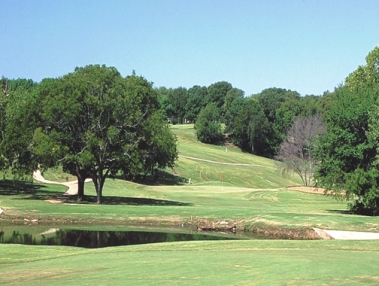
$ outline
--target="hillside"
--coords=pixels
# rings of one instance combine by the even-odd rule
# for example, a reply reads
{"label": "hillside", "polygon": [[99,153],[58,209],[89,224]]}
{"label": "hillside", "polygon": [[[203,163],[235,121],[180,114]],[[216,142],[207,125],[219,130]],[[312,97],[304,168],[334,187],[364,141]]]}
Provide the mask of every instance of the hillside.
{"label": "hillside", "polygon": [[177,137],[178,141],[179,159],[174,170],[175,175],[186,179],[186,183],[190,177],[192,184],[197,185],[227,186],[255,188],[279,188],[301,184],[301,180],[295,175],[284,177],[280,174],[277,168],[277,163],[276,161],[242,152],[239,148],[231,146],[219,146],[201,143],[197,141],[195,131],[192,124],[188,125],[176,125],[172,126],[172,130]]}

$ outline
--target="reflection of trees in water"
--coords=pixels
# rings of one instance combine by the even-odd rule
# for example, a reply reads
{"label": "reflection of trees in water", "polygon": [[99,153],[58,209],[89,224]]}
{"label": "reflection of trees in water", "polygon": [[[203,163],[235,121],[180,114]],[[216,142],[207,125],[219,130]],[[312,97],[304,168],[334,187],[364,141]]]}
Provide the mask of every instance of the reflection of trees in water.
{"label": "reflection of trees in water", "polygon": [[12,236],[4,240],[4,231],[0,236],[1,242],[34,245],[59,245],[92,248],[97,248],[111,246],[131,245],[161,242],[188,241],[197,240],[219,240],[234,239],[232,238],[218,237],[209,235],[197,234],[169,233],[162,232],[124,231],[101,231],[79,230],[58,230],[54,236],[50,237],[45,237],[45,235],[41,235],[41,238],[38,240],[30,234],[21,234],[17,231],[13,231]]}
{"label": "reflection of trees in water", "polygon": [[5,238],[5,234],[2,230],[0,233],[0,241],[3,243],[21,244],[36,245],[37,243],[36,239],[30,234],[24,233],[25,234],[20,234],[19,231],[13,231],[11,236],[7,239]]}
{"label": "reflection of trees in water", "polygon": [[131,231],[127,232],[123,231],[96,231],[74,230],[61,230],[56,233],[60,236],[60,241],[62,245],[93,248],[111,246],[130,245],[163,242],[185,241],[198,240],[219,240],[234,239],[232,238],[218,237],[209,235],[195,234],[170,233],[160,232],[143,232]]}

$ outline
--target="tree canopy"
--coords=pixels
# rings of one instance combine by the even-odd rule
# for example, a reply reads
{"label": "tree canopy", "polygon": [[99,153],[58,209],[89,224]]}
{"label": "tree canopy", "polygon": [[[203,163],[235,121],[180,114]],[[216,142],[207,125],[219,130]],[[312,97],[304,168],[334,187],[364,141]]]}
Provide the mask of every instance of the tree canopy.
{"label": "tree canopy", "polygon": [[[318,158],[321,162],[316,175],[318,185],[337,195],[351,200],[350,209],[357,213],[372,215],[379,215],[379,170],[377,166],[378,143],[377,102],[379,95],[379,83],[374,80],[376,76],[372,68],[374,62],[379,62],[378,48],[375,48],[366,59],[368,65],[359,67],[346,79],[346,84],[336,89],[328,98],[328,104],[324,115],[328,130],[327,134],[322,138],[318,154]],[[361,71],[365,71],[365,77],[356,77]],[[373,72],[369,77],[367,71]],[[376,54],[376,60],[371,57]]]}
{"label": "tree canopy", "polygon": [[195,125],[196,132],[198,140],[205,143],[215,143],[219,142],[222,138],[223,134],[220,121],[220,115],[217,107],[215,103],[212,103],[207,105],[204,109],[201,110],[197,118]]}
{"label": "tree canopy", "polygon": [[131,172],[124,166],[138,166],[135,171],[148,168],[172,166],[177,155],[175,139],[168,129],[164,127],[167,123],[159,111],[159,103],[151,84],[143,78],[134,75],[123,78],[115,68],[96,65],[92,65],[82,68],[76,68],[75,72],[65,75],[39,91],[39,101],[44,108],[41,114],[41,126],[35,130],[32,146],[41,163],[48,167],[61,163],[66,171],[78,177],[79,186],[78,195],[81,200],[84,194],[84,181],[87,177],[92,179],[97,193],[97,203],[101,203],[103,186],[106,178],[121,173]]}

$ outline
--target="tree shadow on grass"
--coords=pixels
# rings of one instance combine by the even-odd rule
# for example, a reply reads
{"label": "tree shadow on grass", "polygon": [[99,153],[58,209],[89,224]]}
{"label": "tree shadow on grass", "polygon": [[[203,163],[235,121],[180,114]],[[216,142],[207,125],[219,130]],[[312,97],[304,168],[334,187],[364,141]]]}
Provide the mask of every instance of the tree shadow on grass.
{"label": "tree shadow on grass", "polygon": [[[190,203],[186,203],[177,201],[163,200],[147,198],[130,197],[108,196],[103,196],[102,199],[102,204],[105,205],[134,205],[138,206],[139,205],[162,206],[190,206],[194,204]],[[86,195],[83,202],[81,203],[96,203],[97,201],[97,197],[95,196],[88,196]]]}
{"label": "tree shadow on grass", "polygon": [[46,186],[38,184],[35,184],[31,182],[15,180],[0,180],[0,195],[14,195],[25,194],[29,194],[33,195],[42,190]]}
{"label": "tree shadow on grass", "polygon": [[0,180],[0,195],[6,196],[25,195],[29,195],[31,199],[37,199],[44,200],[51,197],[63,195],[61,192],[56,192],[48,190],[46,186],[41,184],[36,184],[32,182],[23,181],[17,180]]}
{"label": "tree shadow on grass", "polygon": [[326,210],[330,213],[343,214],[348,214],[353,215],[354,213],[352,211],[348,210]]}
{"label": "tree shadow on grass", "polygon": [[169,172],[161,170],[159,170],[156,178],[154,178],[150,176],[137,176],[132,180],[128,178],[126,178],[120,175],[118,176],[114,176],[111,178],[123,180],[132,181],[139,184],[153,186],[176,186],[183,185],[186,183],[186,179],[184,177],[178,176]]}

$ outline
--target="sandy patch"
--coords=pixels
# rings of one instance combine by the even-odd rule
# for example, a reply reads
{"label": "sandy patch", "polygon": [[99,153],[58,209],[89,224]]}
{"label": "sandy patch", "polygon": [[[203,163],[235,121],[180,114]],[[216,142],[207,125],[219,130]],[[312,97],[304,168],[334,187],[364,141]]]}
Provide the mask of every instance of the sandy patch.
{"label": "sandy patch", "polygon": [[312,187],[302,186],[296,186],[292,187],[287,187],[287,190],[294,191],[298,191],[307,193],[320,194],[324,195],[325,189],[321,188]]}

